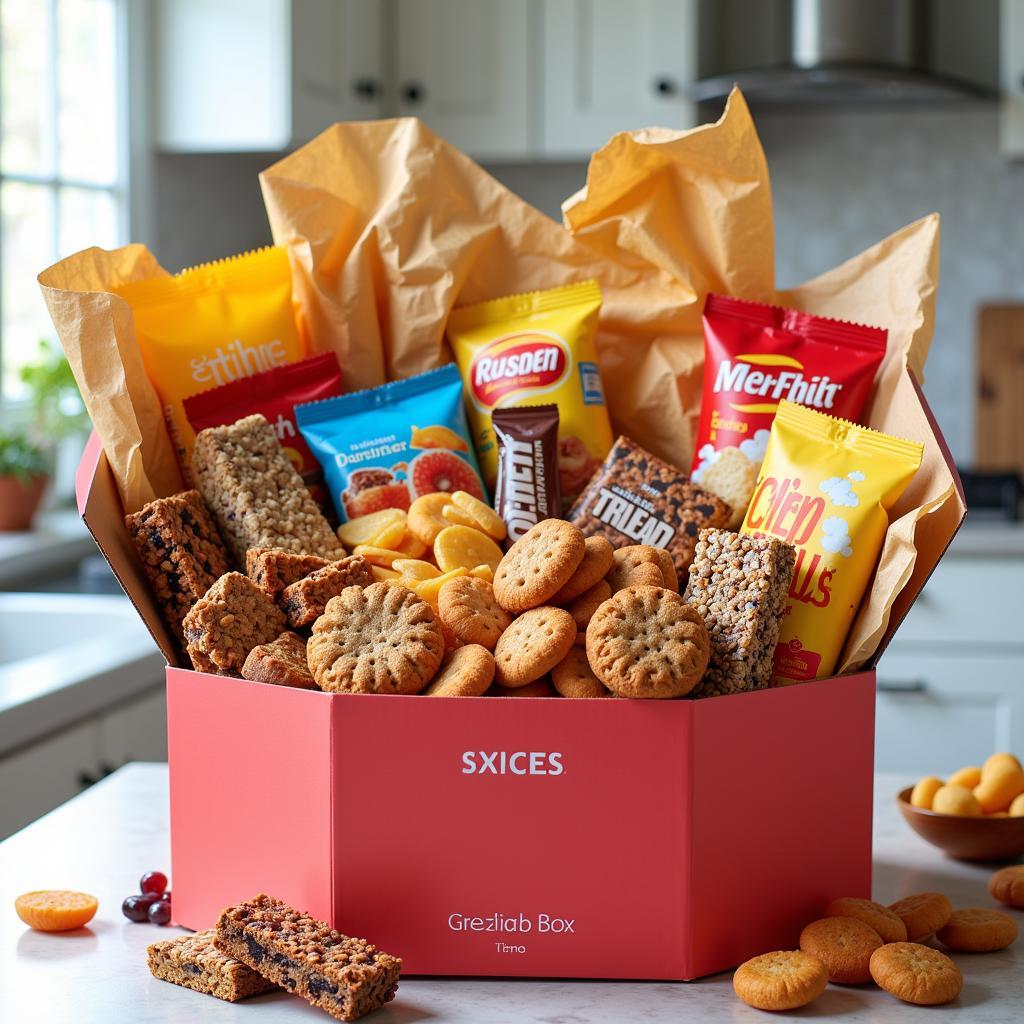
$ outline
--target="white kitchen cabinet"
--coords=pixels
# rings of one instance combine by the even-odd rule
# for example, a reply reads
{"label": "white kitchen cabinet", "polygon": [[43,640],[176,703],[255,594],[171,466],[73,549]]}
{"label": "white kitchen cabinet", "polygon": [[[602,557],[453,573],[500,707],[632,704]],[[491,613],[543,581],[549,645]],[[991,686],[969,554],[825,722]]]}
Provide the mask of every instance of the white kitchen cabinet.
{"label": "white kitchen cabinet", "polygon": [[117,767],[130,761],[163,761],[167,759],[166,690],[161,686],[146,694],[109,712],[100,719],[102,762]]}
{"label": "white kitchen cabinet", "polygon": [[1000,136],[1001,150],[1005,155],[1013,157],[1024,157],[1024,0],[1000,0],[1000,72],[1002,92]]}
{"label": "white kitchen cabinet", "polygon": [[478,159],[515,159],[528,155],[532,147],[530,132],[532,107],[538,98],[536,91],[539,56],[531,42],[530,21],[536,4],[530,0],[397,0],[396,30],[397,34],[398,113],[420,117],[431,129]]}
{"label": "white kitchen cabinet", "polygon": [[697,56],[696,0],[634,0],[628,4],[615,0],[543,0],[544,99],[542,105],[542,153],[549,159],[574,159],[598,149],[616,132],[657,125],[673,128],[690,128],[696,123],[695,106],[688,100],[688,87],[696,76]]}

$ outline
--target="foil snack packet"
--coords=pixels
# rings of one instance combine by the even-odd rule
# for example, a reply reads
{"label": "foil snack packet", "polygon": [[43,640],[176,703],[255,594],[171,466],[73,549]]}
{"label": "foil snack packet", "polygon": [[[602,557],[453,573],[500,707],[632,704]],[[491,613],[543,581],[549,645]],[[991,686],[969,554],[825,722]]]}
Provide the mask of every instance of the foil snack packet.
{"label": "foil snack packet", "polygon": [[702,401],[692,472],[694,482],[704,483],[737,506],[742,504],[743,480],[752,483],[765,452],[773,419],[781,401],[795,402],[856,423],[860,420],[876,372],[885,355],[887,331],[769,305],[709,293],[703,312],[705,350]]}
{"label": "foil snack packet", "polygon": [[383,508],[408,509],[413,499],[430,492],[463,490],[482,500],[487,500],[469,437],[459,373],[453,363],[443,367],[374,388],[297,406],[295,411],[298,428],[323,468],[330,495],[341,523]]}
{"label": "foil snack packet", "polygon": [[311,495],[326,513],[333,515],[333,507],[324,483],[323,471],[298,429],[294,410],[296,405],[340,395],[342,391],[342,377],[336,354],[328,352],[298,362],[285,364],[246,378],[241,378],[185,399],[183,405],[188,422],[196,434],[206,428],[230,424],[253,413],[262,413],[274,430],[285,452],[302,478]]}
{"label": "foil snack packet", "polygon": [[566,503],[580,491],[611,447],[612,433],[596,355],[594,339],[602,296],[598,283],[592,280],[553,289],[511,296],[455,309],[447,320],[447,336],[465,383],[474,442],[488,487],[493,487],[497,477],[497,443],[491,421],[494,409],[535,403],[546,398],[556,403],[559,413],[559,471],[562,500]]}
{"label": "foil snack packet", "polygon": [[297,328],[292,298],[290,263],[285,248],[270,247],[187,269],[176,275],[143,278],[114,289],[132,308],[136,333],[145,371],[161,402],[168,430],[185,477],[196,434],[183,408],[184,399],[203,391],[301,359],[308,353]]}
{"label": "foil snack packet", "polygon": [[776,685],[832,676],[851,625],[874,569],[889,525],[889,512],[921,465],[923,446],[811,410],[784,400],[779,405],[754,493],[740,532],[779,537],[796,547],[796,563],[774,657],[774,681]]}
{"label": "foil snack packet", "polygon": [[495,509],[507,525],[509,543],[516,541],[541,520],[560,516],[561,508],[558,467],[558,439],[559,411],[555,404],[494,409],[492,421],[498,447],[498,473],[495,491]]}

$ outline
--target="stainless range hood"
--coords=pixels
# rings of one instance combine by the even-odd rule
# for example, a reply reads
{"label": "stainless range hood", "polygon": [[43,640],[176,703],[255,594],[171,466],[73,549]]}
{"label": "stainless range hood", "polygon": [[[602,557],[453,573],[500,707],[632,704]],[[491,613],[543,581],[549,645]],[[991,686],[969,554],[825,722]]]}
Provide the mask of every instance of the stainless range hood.
{"label": "stainless range hood", "polygon": [[998,94],[998,0],[729,0],[700,0],[700,77],[691,88],[695,101],[720,101],[737,82],[752,104],[801,105],[827,103],[877,104],[881,102],[955,102],[992,98]]}

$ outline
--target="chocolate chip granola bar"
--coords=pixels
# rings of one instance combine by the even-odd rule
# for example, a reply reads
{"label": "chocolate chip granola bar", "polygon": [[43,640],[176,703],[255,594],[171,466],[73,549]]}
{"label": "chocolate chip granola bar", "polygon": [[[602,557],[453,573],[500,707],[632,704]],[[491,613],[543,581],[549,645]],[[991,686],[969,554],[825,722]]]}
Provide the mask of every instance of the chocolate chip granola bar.
{"label": "chocolate chip granola bar", "polygon": [[283,590],[289,585],[330,564],[328,560],[312,555],[298,555],[281,549],[271,548],[250,548],[246,553],[246,575],[274,599],[278,600]]}
{"label": "chocolate chip granola bar", "polygon": [[233,1002],[274,989],[276,985],[246,965],[218,950],[213,943],[214,929],[151,944],[147,949],[147,963],[150,971],[156,978],[228,1001]]}
{"label": "chocolate chip granola bar", "polygon": [[685,597],[702,615],[710,637],[710,659],[704,676],[691,693],[690,697],[705,697],[765,688],[771,682],[773,657],[795,563],[795,548],[779,539],[743,535],[719,529],[705,529],[700,532]]}
{"label": "chocolate chip granola bar", "polygon": [[281,596],[280,606],[288,618],[289,625],[295,628],[310,626],[322,615],[329,600],[338,595],[348,586],[366,587],[376,582],[369,565],[361,555],[353,555],[331,563],[286,587]]}
{"label": "chocolate chip granola bar", "polygon": [[192,606],[220,576],[229,570],[228,554],[207,507],[198,491],[188,491],[149,502],[140,511],[124,516],[125,524],[141,559],[157,602],[175,638],[181,642],[183,618]]}
{"label": "chocolate chip granola bar", "polygon": [[270,598],[246,576],[237,572],[229,572],[219,578],[185,616],[183,626],[186,649],[196,670],[218,674],[237,675],[252,649],[257,645],[272,642],[285,630],[285,615]]}
{"label": "chocolate chip granola bar", "polygon": [[228,426],[208,428],[199,433],[192,454],[191,469],[198,487],[215,515],[222,534],[239,566],[245,563],[246,551],[251,548],[269,547],[333,560],[344,556],[344,549],[279,443],[272,427],[262,415],[257,414],[243,418]]}
{"label": "chocolate chip granola bar", "polygon": [[246,964],[267,979],[300,996],[339,1020],[352,1021],[394,999],[402,964],[401,960],[381,951],[364,939],[351,938],[265,894],[224,910],[217,921],[215,942],[218,949]]}

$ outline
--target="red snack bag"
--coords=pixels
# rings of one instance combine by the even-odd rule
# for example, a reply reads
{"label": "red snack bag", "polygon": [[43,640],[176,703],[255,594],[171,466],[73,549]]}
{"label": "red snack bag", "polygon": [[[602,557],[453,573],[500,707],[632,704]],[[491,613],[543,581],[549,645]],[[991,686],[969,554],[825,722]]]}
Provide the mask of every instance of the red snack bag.
{"label": "red snack bag", "polygon": [[691,478],[701,484],[706,471],[729,449],[736,450],[752,463],[752,472],[761,464],[779,401],[786,400],[853,422],[859,422],[874,376],[885,354],[887,330],[812,315],[791,309],[709,294],[703,312],[705,351],[702,405]]}
{"label": "red snack bag", "polygon": [[329,517],[333,515],[331,499],[324,485],[322,469],[297,427],[294,410],[296,404],[337,396],[342,393],[342,376],[336,355],[331,351],[298,362],[281,365],[249,377],[240,378],[185,399],[183,403],[187,419],[196,433],[205,428],[230,424],[247,415],[261,412],[275,429],[279,441],[314,498]]}

